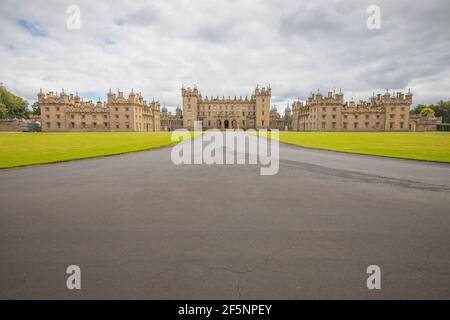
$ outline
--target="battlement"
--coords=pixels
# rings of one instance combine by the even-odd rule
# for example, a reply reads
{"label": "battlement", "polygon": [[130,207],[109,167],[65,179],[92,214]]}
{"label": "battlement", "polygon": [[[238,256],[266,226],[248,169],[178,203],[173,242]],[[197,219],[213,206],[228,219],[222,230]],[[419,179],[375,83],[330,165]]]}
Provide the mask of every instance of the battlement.
{"label": "battlement", "polygon": [[118,90],[117,93],[108,92],[106,102],[98,101],[95,105],[91,100],[85,101],[78,95],[78,91],[74,94],[66,94],[63,89],[60,94],[50,91],[44,94],[41,89],[38,95],[38,100],[41,105],[60,105],[87,108],[101,107],[106,108],[107,106],[116,104],[135,105],[159,110],[160,106],[159,102],[153,100],[149,104],[140,93],[136,93],[132,90],[126,99],[123,92]]}
{"label": "battlement", "polygon": [[185,87],[183,86],[181,90],[183,98],[184,97],[194,97],[199,95],[198,89],[197,89],[195,85],[194,88],[189,87]]}
{"label": "battlement", "polygon": [[343,101],[343,96],[344,96],[341,90],[340,89],[338,93],[337,94],[335,90],[331,91],[328,92],[326,96],[323,96],[319,88],[316,93],[311,93],[307,100],[306,104],[310,106],[319,105],[320,105],[343,104],[344,100]]}
{"label": "battlement", "polygon": [[258,84],[255,89],[254,94],[256,96],[271,96],[271,91],[270,84],[267,88],[265,87],[261,87],[260,89]]}
{"label": "battlement", "polygon": [[193,88],[189,87],[182,87],[181,91],[183,97],[196,97],[199,103],[209,103],[213,104],[215,103],[219,104],[238,103],[248,103],[252,102],[253,104],[256,100],[256,96],[266,96],[271,97],[271,87],[264,87],[260,88],[257,86],[253,93],[250,97],[246,96],[245,97],[241,96],[237,97],[237,96],[232,97],[230,96],[226,97],[224,96],[220,97],[218,96],[214,97],[205,95],[204,98],[196,87]]}

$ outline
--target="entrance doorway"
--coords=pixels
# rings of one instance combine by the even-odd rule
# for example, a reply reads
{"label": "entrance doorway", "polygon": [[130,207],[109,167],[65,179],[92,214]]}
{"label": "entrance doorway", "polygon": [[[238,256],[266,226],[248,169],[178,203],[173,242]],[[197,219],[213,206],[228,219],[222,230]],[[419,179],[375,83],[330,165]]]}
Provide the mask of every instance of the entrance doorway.
{"label": "entrance doorway", "polygon": [[229,128],[229,122],[230,121],[226,120],[224,122],[224,128],[227,129]]}

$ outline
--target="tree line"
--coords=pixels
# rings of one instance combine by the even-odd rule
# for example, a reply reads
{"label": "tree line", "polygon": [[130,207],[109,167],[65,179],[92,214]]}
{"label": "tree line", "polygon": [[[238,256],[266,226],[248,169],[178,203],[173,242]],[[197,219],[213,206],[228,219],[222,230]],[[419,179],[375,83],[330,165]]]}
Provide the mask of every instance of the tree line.
{"label": "tree line", "polygon": [[10,92],[2,85],[0,85],[0,119],[18,119],[29,118],[30,115],[40,115],[40,110],[39,105],[36,101],[33,105],[31,111],[28,107],[28,102],[24,99]]}
{"label": "tree line", "polygon": [[445,123],[450,123],[450,100],[446,101],[441,100],[437,103],[428,105],[424,104],[420,104],[410,110],[411,115],[412,114],[425,116],[432,111],[433,111],[436,117],[442,117],[442,122]]}

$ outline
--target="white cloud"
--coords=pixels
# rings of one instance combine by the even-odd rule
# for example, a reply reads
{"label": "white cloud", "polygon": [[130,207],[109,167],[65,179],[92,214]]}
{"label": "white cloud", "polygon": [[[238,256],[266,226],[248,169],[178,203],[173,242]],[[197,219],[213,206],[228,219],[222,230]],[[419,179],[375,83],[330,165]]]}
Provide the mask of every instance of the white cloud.
{"label": "white cloud", "polygon": [[[201,92],[207,95],[249,95],[256,84],[271,84],[274,102],[283,109],[288,99],[305,99],[310,91],[343,88],[347,98],[367,98],[367,94],[385,89],[404,90],[411,86],[416,102],[432,103],[440,99],[448,99],[450,90],[450,42],[448,13],[450,6],[448,1],[377,1],[381,9],[382,29],[373,31],[366,29],[367,7],[373,1],[264,1],[260,0],[242,1],[233,0],[163,1],[21,1],[3,0],[0,9],[0,79],[8,88],[30,100],[34,100],[39,89],[77,91],[104,98],[109,88],[141,91],[148,100],[155,98],[173,107],[181,103],[180,86],[197,84]],[[71,3],[81,7],[81,30],[66,29],[66,9]],[[26,21],[31,30],[20,24],[21,20]]]}

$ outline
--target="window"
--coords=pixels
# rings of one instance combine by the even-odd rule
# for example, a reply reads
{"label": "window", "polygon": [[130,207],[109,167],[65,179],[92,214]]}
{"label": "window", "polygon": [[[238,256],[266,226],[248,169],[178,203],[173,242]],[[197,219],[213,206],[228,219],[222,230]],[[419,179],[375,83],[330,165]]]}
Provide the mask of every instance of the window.
{"label": "window", "polygon": [[208,120],[208,127],[211,126],[211,122],[212,121]]}
{"label": "window", "polygon": [[264,120],[262,120],[262,126],[264,126]]}
{"label": "window", "polygon": [[395,123],[391,122],[390,125],[390,129],[393,129],[393,124]]}
{"label": "window", "polygon": [[47,114],[46,117],[48,120],[50,117],[50,115]]}
{"label": "window", "polygon": [[324,122],[322,122],[322,129],[326,129],[325,128],[326,123]]}
{"label": "window", "polygon": [[358,128],[358,123],[356,122],[355,121],[354,126],[355,129]]}
{"label": "window", "polygon": [[93,122],[93,127],[96,128],[97,124],[96,122]]}
{"label": "window", "polygon": [[49,108],[47,107],[44,109],[47,111],[49,111]]}
{"label": "window", "polygon": [[74,128],[75,127],[75,123],[73,122],[71,122],[71,128]]}
{"label": "window", "polygon": [[322,115],[322,119],[325,119],[326,115]]}
{"label": "window", "polygon": [[336,122],[332,122],[332,128],[335,129],[336,127]]}
{"label": "window", "polygon": [[332,111],[333,109],[334,113],[336,111],[336,107],[333,107]]}
{"label": "window", "polygon": [[129,111],[129,108],[127,107],[124,109],[127,111]]}
{"label": "window", "polygon": [[325,106],[324,108],[323,106],[322,111],[325,112],[326,110]]}
{"label": "window", "polygon": [[366,122],[365,125],[366,128],[369,128],[369,122]]}
{"label": "window", "polygon": [[57,122],[57,127],[60,128],[61,128],[61,123],[59,122]]}
{"label": "window", "polygon": [[347,119],[347,115],[344,115],[344,119]]}
{"label": "window", "polygon": [[115,111],[118,111],[118,107],[115,107]]}
{"label": "window", "polygon": [[47,122],[47,128],[50,128],[50,122]]}
{"label": "window", "polygon": [[343,124],[344,129],[347,129],[347,124],[345,121]]}
{"label": "window", "polygon": [[117,120],[119,117],[119,115],[116,114],[115,117]]}
{"label": "window", "polygon": [[60,114],[57,114],[56,117],[58,119],[60,119]]}
{"label": "window", "polygon": [[394,114],[390,114],[390,118],[393,119],[394,118]]}
{"label": "window", "polygon": [[127,120],[129,117],[128,113],[126,116]]}
{"label": "window", "polygon": [[86,123],[84,122],[82,122],[82,128],[85,128],[86,127]]}
{"label": "window", "polygon": [[129,129],[129,124],[128,125],[127,123],[126,128]]}
{"label": "window", "polygon": [[245,126],[245,120],[242,120],[242,125]]}
{"label": "window", "polygon": [[262,111],[262,115],[264,115],[264,111]]}
{"label": "window", "polygon": [[71,119],[74,119],[74,115],[71,115]]}
{"label": "window", "polygon": [[104,127],[107,128],[108,124],[107,122],[104,122]]}
{"label": "window", "polygon": [[365,118],[368,119],[369,119],[369,115],[365,115]]}
{"label": "window", "polygon": [[400,128],[403,129],[404,125],[404,123],[402,122],[400,122]]}
{"label": "window", "polygon": [[355,115],[355,119],[358,119],[358,115]]}
{"label": "window", "polygon": [[57,107],[56,110],[59,111],[60,111],[60,107]]}
{"label": "window", "polygon": [[108,116],[106,114],[103,116],[105,120],[106,119],[107,119]]}
{"label": "window", "polygon": [[82,115],[82,119],[85,119],[85,115]]}
{"label": "window", "polygon": [[96,119],[96,115],[91,116],[94,118],[92,119]]}
{"label": "window", "polygon": [[117,123],[116,125],[116,129],[119,129],[119,125]]}

